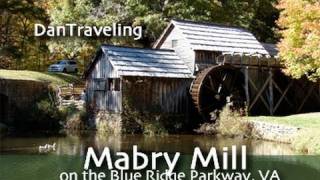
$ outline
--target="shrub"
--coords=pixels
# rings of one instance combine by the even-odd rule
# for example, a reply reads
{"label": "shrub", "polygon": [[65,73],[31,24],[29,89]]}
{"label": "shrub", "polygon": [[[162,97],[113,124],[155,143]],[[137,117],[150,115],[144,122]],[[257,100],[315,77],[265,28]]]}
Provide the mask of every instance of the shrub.
{"label": "shrub", "polygon": [[55,93],[53,89],[49,88],[49,91],[44,93],[40,94],[38,98],[32,102],[32,106],[24,107],[23,108],[18,105],[12,105],[12,107],[15,111],[12,123],[7,125],[12,126],[20,130],[27,130],[27,131],[35,129],[42,130],[57,130],[62,126],[59,122],[63,117],[63,115],[58,108],[56,104]]}
{"label": "shrub", "polygon": [[233,137],[235,136],[250,137],[252,136],[252,128],[251,124],[247,121],[245,117],[240,115],[241,114],[236,111],[232,111],[227,107],[225,107],[221,112],[218,120],[216,123],[216,129],[217,133],[221,134],[221,135]]}
{"label": "shrub", "polygon": [[63,119],[65,119],[69,116],[71,116],[77,113],[78,113],[79,109],[78,110],[77,106],[73,103],[60,109],[60,111],[63,115],[65,118]]}
{"label": "shrub", "polygon": [[45,99],[37,103],[36,102],[36,107],[34,109],[33,113],[34,118],[38,117],[38,119],[44,119],[48,118],[54,120],[59,119],[61,114],[59,112],[58,108],[52,103],[49,100]]}
{"label": "shrub", "polygon": [[114,115],[107,112],[101,112],[97,115],[99,116],[96,125],[98,134],[103,135],[107,134],[110,135],[118,135],[122,133],[122,120],[116,117],[118,115]]}
{"label": "shrub", "polygon": [[76,113],[74,113],[66,118],[66,122],[64,128],[71,130],[84,130],[88,128],[86,128],[85,117],[84,119],[86,112],[82,110],[80,110]]}
{"label": "shrub", "polygon": [[194,130],[197,134],[198,133],[209,135],[213,135],[217,134],[217,124],[211,123],[204,123],[202,124],[201,124],[199,128]]}
{"label": "shrub", "polygon": [[149,109],[143,112],[133,108],[133,102],[129,102],[131,101],[127,99],[123,99],[123,111],[121,115],[122,117],[122,128],[124,133],[142,133],[145,135],[163,135],[168,133],[167,128],[166,129],[164,122],[167,120],[165,116],[156,111],[160,109],[160,107],[150,106]]}
{"label": "shrub", "polygon": [[150,121],[144,122],[143,127],[143,134],[146,135],[152,136],[157,135],[167,135],[168,133],[168,132],[162,123],[158,121],[155,119],[152,121]]}
{"label": "shrub", "polygon": [[127,99],[124,99],[123,102],[123,111],[121,115],[122,118],[123,130],[124,133],[130,133],[128,134],[135,133],[142,133],[143,127],[143,122],[144,120],[141,113],[136,110],[132,109]]}
{"label": "shrub", "polygon": [[24,130],[39,129],[46,130],[50,129],[51,130],[58,129],[61,127],[59,123],[59,122],[63,117],[59,110],[53,102],[48,98],[42,98],[35,103],[33,105],[26,109],[22,109],[16,108],[16,112],[14,118],[15,120],[13,126],[18,128],[19,129]]}
{"label": "shrub", "polygon": [[63,114],[64,128],[70,130],[83,130],[87,129],[86,122],[86,121],[88,118],[88,114],[85,109],[78,109],[76,105],[74,104],[72,104],[60,110],[62,113]]}

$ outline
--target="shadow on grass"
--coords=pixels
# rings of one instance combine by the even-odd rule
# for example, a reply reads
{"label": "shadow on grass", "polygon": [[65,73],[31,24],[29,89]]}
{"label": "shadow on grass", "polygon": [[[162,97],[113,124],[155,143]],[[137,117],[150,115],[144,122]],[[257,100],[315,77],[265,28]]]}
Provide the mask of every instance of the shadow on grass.
{"label": "shadow on grass", "polygon": [[75,75],[62,73],[45,73],[53,77],[55,77],[63,80],[67,83],[72,83],[77,85],[79,84],[83,84],[83,80],[79,75]]}

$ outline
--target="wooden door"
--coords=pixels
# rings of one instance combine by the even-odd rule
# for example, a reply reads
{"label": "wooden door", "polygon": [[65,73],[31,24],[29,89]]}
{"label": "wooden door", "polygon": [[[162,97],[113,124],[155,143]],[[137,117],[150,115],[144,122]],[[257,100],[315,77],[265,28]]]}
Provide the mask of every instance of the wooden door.
{"label": "wooden door", "polygon": [[113,112],[120,112],[121,110],[122,103],[121,90],[121,82],[120,78],[108,78],[108,82],[106,96],[107,97],[106,101],[107,109]]}

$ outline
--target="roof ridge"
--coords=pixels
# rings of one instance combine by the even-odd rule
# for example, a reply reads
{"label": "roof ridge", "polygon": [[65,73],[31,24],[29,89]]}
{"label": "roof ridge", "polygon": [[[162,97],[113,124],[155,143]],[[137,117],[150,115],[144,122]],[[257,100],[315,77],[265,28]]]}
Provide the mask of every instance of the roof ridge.
{"label": "roof ridge", "polygon": [[101,47],[109,47],[107,46],[111,47],[126,48],[141,50],[147,50],[160,51],[175,52],[174,50],[170,49],[163,49],[147,48],[137,47],[123,46],[119,45],[107,44],[101,44]]}
{"label": "roof ridge", "polygon": [[229,25],[220,23],[209,22],[201,21],[185,20],[179,19],[172,19],[171,21],[187,23],[198,25],[203,25],[216,26],[228,28],[234,28],[244,30],[251,33],[250,31],[243,27],[233,25]]}
{"label": "roof ridge", "polygon": [[275,45],[276,47],[277,43],[272,43],[260,42],[262,44],[271,45]]}

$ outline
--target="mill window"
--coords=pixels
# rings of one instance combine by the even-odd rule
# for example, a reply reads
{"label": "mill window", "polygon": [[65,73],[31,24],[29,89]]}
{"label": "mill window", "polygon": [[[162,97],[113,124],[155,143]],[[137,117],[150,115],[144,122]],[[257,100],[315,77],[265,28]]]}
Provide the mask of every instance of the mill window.
{"label": "mill window", "polygon": [[120,91],[120,78],[108,78],[108,91]]}
{"label": "mill window", "polygon": [[172,45],[171,43],[172,48],[173,48],[177,47],[178,41],[179,40],[173,40],[171,41]]}

